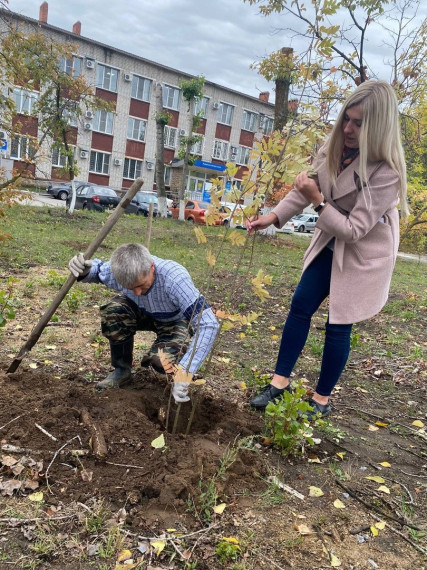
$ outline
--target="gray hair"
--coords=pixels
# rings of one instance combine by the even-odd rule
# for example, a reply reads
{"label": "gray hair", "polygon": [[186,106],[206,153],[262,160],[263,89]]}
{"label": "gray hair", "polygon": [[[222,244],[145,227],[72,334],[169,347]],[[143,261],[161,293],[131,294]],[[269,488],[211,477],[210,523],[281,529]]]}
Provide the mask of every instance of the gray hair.
{"label": "gray hair", "polygon": [[130,243],[119,246],[112,254],[110,262],[110,266],[115,278],[120,285],[127,289],[131,289],[137,284],[139,279],[146,276],[150,271],[153,261],[151,256],[147,248],[139,244],[134,243]]}
{"label": "gray hair", "polygon": [[402,215],[408,215],[406,176],[406,165],[401,140],[398,106],[397,98],[392,87],[387,82],[378,80],[370,80],[361,84],[348,98],[343,106],[332,131],[327,152],[327,163],[331,180],[335,185],[339,163],[344,143],[343,122],[347,109],[359,105],[363,112],[362,124],[359,138],[360,160],[360,173],[362,182],[369,188],[367,177],[367,166],[369,162],[385,161],[398,175],[400,179],[399,195]]}

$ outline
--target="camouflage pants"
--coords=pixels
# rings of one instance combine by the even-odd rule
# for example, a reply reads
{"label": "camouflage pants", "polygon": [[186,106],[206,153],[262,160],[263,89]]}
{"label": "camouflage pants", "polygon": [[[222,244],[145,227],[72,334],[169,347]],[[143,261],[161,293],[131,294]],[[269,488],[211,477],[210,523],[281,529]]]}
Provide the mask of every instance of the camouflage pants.
{"label": "camouflage pants", "polygon": [[187,350],[193,333],[191,326],[185,319],[169,322],[163,322],[156,320],[142,312],[134,302],[123,295],[118,295],[106,304],[100,307],[102,333],[111,343],[124,342],[135,335],[137,330],[154,332],[157,337],[146,356],[140,361],[143,366],[150,364],[161,372],[163,368],[157,355],[159,349],[162,349],[172,363],[178,363]]}

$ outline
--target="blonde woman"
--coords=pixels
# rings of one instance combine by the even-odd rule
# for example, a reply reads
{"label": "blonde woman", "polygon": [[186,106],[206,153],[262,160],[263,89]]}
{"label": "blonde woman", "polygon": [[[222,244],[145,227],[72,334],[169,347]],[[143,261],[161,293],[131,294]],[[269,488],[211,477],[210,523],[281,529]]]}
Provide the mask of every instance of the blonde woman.
{"label": "blonde woman", "polygon": [[319,216],[311,243],[305,254],[302,276],[291,302],[291,308],[284,327],[275,372],[272,379],[250,403],[254,408],[263,409],[290,388],[289,377],[306,341],[312,316],[324,300],[329,296],[329,313],[325,329],[325,342],[320,373],[314,395],[309,402],[313,410],[306,415],[309,421],[318,415],[327,416],[331,413],[329,397],[340,377],[349,356],[352,324],[370,318],[379,312],[386,302],[399,244],[399,218],[398,203],[403,217],[408,211],[406,193],[406,171],[400,133],[397,101],[393,90],[387,82],[370,80],[363,83],[349,96],[338,117],[329,139],[317,156],[314,165],[317,175],[310,177],[306,171],[297,176],[292,190],[270,213],[247,223],[248,233],[264,229],[273,224],[279,229],[292,217],[311,204]]}

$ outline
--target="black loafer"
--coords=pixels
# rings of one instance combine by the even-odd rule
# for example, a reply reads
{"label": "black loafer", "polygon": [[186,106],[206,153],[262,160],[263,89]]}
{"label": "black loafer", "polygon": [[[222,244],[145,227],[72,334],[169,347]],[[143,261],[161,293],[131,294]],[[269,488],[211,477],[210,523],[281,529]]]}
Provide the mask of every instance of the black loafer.
{"label": "black loafer", "polygon": [[252,399],[250,403],[253,408],[260,409],[265,409],[269,402],[272,402],[279,398],[283,394],[285,390],[291,393],[290,383],[286,388],[280,389],[270,384],[267,384],[256,397]]}
{"label": "black loafer", "polygon": [[317,402],[312,399],[308,399],[308,404],[314,409],[299,413],[300,418],[305,420],[312,421],[319,417],[328,417],[331,412],[331,407],[328,402],[328,404],[323,405]]}

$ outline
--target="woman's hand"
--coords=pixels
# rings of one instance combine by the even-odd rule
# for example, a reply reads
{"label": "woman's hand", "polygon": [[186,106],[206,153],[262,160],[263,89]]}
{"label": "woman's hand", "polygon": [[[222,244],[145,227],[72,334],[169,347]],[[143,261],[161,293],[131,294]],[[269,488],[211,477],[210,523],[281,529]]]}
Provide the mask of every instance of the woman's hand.
{"label": "woman's hand", "polygon": [[304,197],[316,206],[322,202],[323,198],[319,188],[314,179],[307,175],[308,171],[302,171],[296,178],[294,184],[296,190],[300,192]]}
{"label": "woman's hand", "polygon": [[278,221],[277,215],[272,212],[268,214],[255,217],[257,218],[253,217],[246,221],[246,229],[250,235],[256,231],[265,229]]}

